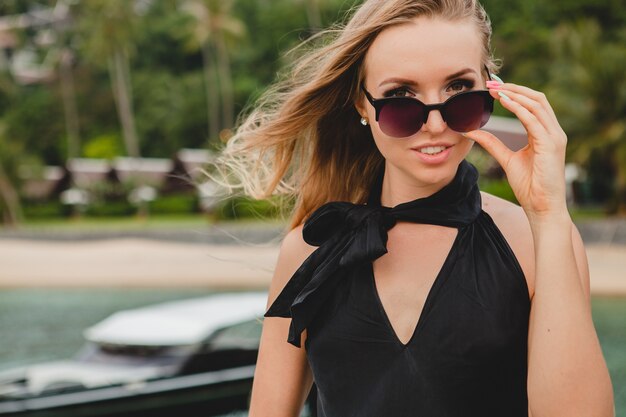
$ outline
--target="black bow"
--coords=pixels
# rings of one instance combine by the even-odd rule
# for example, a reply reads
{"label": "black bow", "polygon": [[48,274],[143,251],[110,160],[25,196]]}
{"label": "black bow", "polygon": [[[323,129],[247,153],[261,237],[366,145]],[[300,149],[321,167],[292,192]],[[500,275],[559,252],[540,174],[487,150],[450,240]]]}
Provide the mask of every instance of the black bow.
{"label": "black bow", "polygon": [[264,315],[264,317],[291,317],[288,342],[299,348],[302,331],[309,325],[327,297],[338,284],[337,278],[340,270],[365,262],[370,262],[387,253],[387,232],[400,220],[454,227],[460,227],[473,221],[481,211],[480,195],[476,182],[479,174],[472,165],[464,161],[459,166],[453,181],[432,195],[397,205],[392,208],[380,205],[380,191],[382,187],[382,169],[376,179],[367,204],[355,204],[348,202],[328,202],[313,212],[303,226],[303,239],[312,246],[319,246],[302,264],[290,279]]}

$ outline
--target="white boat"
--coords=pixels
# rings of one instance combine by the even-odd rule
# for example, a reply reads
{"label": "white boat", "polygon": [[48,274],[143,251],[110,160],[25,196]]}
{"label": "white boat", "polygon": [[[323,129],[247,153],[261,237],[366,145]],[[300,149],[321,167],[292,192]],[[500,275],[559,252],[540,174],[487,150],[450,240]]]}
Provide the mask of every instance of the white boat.
{"label": "white boat", "polygon": [[118,312],[84,331],[85,343],[73,359],[37,364],[0,372],[0,416],[58,417],[79,416],[144,416],[201,415],[206,416],[217,415],[236,410],[247,410],[267,298],[266,291],[218,293],[205,297],[170,302]]}

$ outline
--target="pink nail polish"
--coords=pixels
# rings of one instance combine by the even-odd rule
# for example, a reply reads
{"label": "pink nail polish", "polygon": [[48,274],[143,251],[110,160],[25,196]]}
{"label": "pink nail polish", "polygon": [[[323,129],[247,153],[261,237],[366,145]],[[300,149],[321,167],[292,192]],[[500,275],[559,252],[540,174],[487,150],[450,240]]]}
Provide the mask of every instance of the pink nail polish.
{"label": "pink nail polish", "polygon": [[489,80],[491,81],[487,81],[486,84],[488,88],[495,88],[493,89],[501,88],[502,84],[497,81],[495,81]]}

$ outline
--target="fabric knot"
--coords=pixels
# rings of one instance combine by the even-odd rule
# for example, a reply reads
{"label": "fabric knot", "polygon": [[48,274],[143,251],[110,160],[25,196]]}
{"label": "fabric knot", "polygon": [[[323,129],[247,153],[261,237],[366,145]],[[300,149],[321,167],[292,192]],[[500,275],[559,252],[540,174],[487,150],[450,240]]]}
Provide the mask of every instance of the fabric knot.
{"label": "fabric knot", "polygon": [[348,240],[348,244],[344,254],[339,261],[339,266],[344,267],[362,262],[366,260],[374,260],[381,256],[387,252],[386,246],[388,237],[387,232],[390,221],[395,222],[395,218],[387,211],[386,215],[384,208],[378,206],[357,205],[349,212],[347,221],[350,229],[352,232]]}
{"label": "fabric knot", "polygon": [[313,213],[305,223],[303,229],[303,239],[309,244],[313,246],[320,246],[334,235],[342,231],[346,228],[346,221],[348,214],[354,206],[352,203],[344,202],[330,202],[321,206]]}

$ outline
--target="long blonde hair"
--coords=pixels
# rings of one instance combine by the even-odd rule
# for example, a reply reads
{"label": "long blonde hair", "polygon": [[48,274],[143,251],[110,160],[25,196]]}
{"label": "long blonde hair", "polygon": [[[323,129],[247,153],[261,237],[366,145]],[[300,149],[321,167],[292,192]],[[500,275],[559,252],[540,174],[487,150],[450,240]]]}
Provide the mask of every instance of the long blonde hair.
{"label": "long blonde hair", "polygon": [[385,160],[376,147],[370,129],[359,124],[360,116],[353,105],[362,95],[358,87],[363,75],[363,63],[366,52],[378,34],[387,27],[409,22],[418,16],[439,17],[449,20],[472,19],[477,25],[483,41],[483,62],[494,74],[499,66],[493,59],[490,48],[491,24],[488,16],[477,0],[367,0],[352,12],[347,24],[337,24],[295,47],[290,53],[304,51],[282,74],[278,81],[267,90],[253,106],[248,106],[238,119],[238,127],[214,163],[224,180],[219,182],[230,189],[241,188],[245,194],[262,200],[278,194],[295,197],[288,230],[300,225],[316,208],[330,201],[364,202],[374,176]]}

